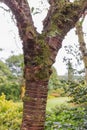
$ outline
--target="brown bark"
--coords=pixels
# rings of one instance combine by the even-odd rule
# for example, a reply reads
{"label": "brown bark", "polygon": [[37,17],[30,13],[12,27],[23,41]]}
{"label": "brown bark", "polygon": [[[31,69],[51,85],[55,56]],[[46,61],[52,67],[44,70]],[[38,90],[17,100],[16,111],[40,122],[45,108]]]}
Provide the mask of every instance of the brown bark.
{"label": "brown bark", "polygon": [[24,108],[23,112],[24,112],[23,116],[23,120],[21,128],[23,130],[44,130],[44,125],[43,125],[45,121],[45,112],[47,97],[47,91],[48,91],[47,87],[47,83],[45,80],[44,82],[40,81],[30,81],[32,82],[27,81],[26,84],[26,86],[28,86],[26,89],[26,97],[23,98],[25,99],[23,99],[25,103],[24,104]]}
{"label": "brown bark", "polygon": [[56,1],[51,0],[50,3],[51,5],[47,16],[45,20],[44,21],[44,27],[43,32],[42,34],[38,34],[33,24],[33,21],[31,15],[29,6],[27,0],[0,0],[0,2],[2,2],[6,4],[12,11],[12,12],[15,16],[17,22],[17,26],[19,31],[20,36],[23,42],[24,60],[25,67],[24,68],[24,75],[26,82],[26,89],[25,96],[23,100],[24,102],[23,115],[23,119],[21,127],[21,130],[44,130],[45,114],[46,109],[47,93],[48,89],[47,86],[49,78],[51,71],[51,65],[54,63],[56,55],[60,47],[61,47],[62,41],[67,32],[72,28],[73,28],[76,22],[79,18],[87,6],[87,1],[83,0],[81,0],[81,2],[74,4],[70,3],[63,3],[62,5],[61,0],[59,1],[61,2],[54,0]]}
{"label": "brown bark", "polygon": [[[52,56],[54,60],[52,61],[55,61],[55,53],[56,55],[58,51],[61,47],[62,40],[63,40],[67,33],[71,29],[75,26],[75,24],[82,15],[85,10],[87,7],[87,1],[83,0],[78,2],[70,3],[72,2],[66,2],[68,3],[64,2],[62,4],[61,0],[57,2],[56,0],[50,0],[50,3],[51,5],[49,10],[47,16],[43,22],[44,27],[43,32],[45,32],[45,33],[47,37],[48,40],[49,38],[49,46],[52,50],[52,52],[50,56]],[[55,36],[52,36],[49,34],[54,33]],[[53,42],[55,38],[55,45],[52,41],[53,39]],[[54,53],[54,57],[53,55]]]}
{"label": "brown bark", "polygon": [[82,24],[84,20],[84,19],[83,17],[82,21],[78,21],[76,24],[76,33],[78,36],[78,40],[80,48],[80,50],[82,54],[82,58],[85,68],[85,75],[86,85],[87,83],[87,51],[86,44],[84,39],[84,35],[82,27]]}

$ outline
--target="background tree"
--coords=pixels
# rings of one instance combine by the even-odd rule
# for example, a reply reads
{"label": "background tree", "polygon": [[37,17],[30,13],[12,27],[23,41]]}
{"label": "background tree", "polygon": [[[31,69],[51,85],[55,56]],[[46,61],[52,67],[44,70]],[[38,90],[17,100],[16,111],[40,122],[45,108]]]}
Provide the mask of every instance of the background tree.
{"label": "background tree", "polygon": [[66,66],[68,66],[68,62],[69,60],[72,65],[73,71],[74,71],[74,75],[82,74],[80,73],[82,72],[83,74],[84,70],[84,67],[82,67],[83,63],[82,58],[81,60],[82,55],[80,50],[79,49],[79,44],[75,45],[77,44],[73,44],[73,47],[72,45],[66,46],[64,46],[65,52],[66,52],[66,56],[63,57],[63,62],[65,62]]}
{"label": "background tree", "polygon": [[55,68],[53,66],[52,68],[52,73],[49,80],[49,87],[48,85],[49,89],[50,90],[56,89],[55,90],[59,87],[58,86],[60,81],[59,81],[57,72]]}
{"label": "background tree", "polygon": [[16,78],[16,82],[17,82],[20,89],[19,91],[20,93],[20,98],[22,99],[24,97],[25,89],[25,81],[23,77],[23,65],[24,67],[23,55],[21,54],[17,55],[14,55],[10,56],[7,60],[6,58],[6,62],[5,60],[6,64],[9,68],[12,73],[12,74],[14,78],[15,80]]}
{"label": "background tree", "polygon": [[23,74],[23,62],[24,64],[23,59],[23,55],[21,54],[17,55],[14,55],[10,56],[7,60],[6,58],[6,63],[7,65],[10,69],[13,74],[17,76],[22,76]]}
{"label": "background tree", "polygon": [[51,67],[55,60],[57,53],[61,46],[63,40],[68,31],[75,26],[75,24],[78,20],[84,11],[87,7],[87,1],[83,0],[79,1],[75,1],[74,3],[62,1],[60,0],[49,0],[50,6],[47,16],[44,21],[43,24],[43,31],[41,35],[37,32],[33,22],[31,14],[29,5],[27,0],[21,0],[21,2],[18,0],[0,0],[0,2],[2,2],[6,4],[11,10],[15,17],[17,24],[17,25],[22,42],[23,46],[24,58],[24,75],[26,82],[26,90],[24,100],[23,119],[21,127],[21,130],[44,130],[45,114],[47,97],[48,85],[49,77],[51,73]]}
{"label": "background tree", "polygon": [[74,70],[72,66],[72,62],[71,64],[70,59],[67,64],[68,68],[67,67],[68,71],[68,81],[73,81],[74,75]]}
{"label": "background tree", "polygon": [[[3,92],[6,96],[6,99],[11,100],[9,99],[13,99],[15,101],[20,99],[21,88],[23,81],[22,71],[20,74],[22,75],[18,75],[18,71],[16,71],[13,73],[10,69],[8,65],[7,66],[6,62],[8,59],[4,61],[0,60],[0,96]],[[21,67],[19,59],[17,60],[16,58],[16,64],[18,64],[23,71],[23,67],[22,69]],[[20,57],[20,55],[18,56],[13,56],[16,57]],[[23,65],[23,61],[21,59],[21,61]],[[15,72],[15,76],[14,74]],[[10,60],[10,57],[9,58]]]}
{"label": "background tree", "polygon": [[78,36],[78,40],[80,48],[80,50],[82,54],[82,59],[84,64],[85,70],[85,75],[86,85],[87,83],[87,49],[86,44],[84,39],[84,35],[82,27],[82,25],[84,21],[86,13],[84,13],[82,19],[77,22],[76,25],[76,33]]}

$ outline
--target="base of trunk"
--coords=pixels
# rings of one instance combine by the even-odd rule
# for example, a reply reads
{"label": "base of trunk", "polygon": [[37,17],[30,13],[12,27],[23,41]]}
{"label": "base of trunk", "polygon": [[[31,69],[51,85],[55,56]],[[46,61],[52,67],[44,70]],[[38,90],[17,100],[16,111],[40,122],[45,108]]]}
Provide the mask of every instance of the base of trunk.
{"label": "base of trunk", "polygon": [[47,98],[48,86],[48,82],[46,81],[42,82],[44,81],[38,81],[34,82],[33,80],[33,82],[27,81],[26,84],[27,88],[26,86],[26,90],[25,97],[23,99],[24,102],[23,111],[24,109],[23,114],[23,119],[21,127],[21,130],[44,130],[45,118],[46,106]]}

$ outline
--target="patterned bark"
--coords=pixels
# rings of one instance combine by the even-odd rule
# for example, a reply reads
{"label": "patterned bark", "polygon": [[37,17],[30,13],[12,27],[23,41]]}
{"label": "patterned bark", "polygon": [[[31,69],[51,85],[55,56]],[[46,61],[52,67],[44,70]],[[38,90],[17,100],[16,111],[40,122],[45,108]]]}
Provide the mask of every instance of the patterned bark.
{"label": "patterned bark", "polygon": [[55,0],[50,0],[51,5],[46,18],[44,21],[44,27],[43,32],[42,34],[38,34],[33,24],[33,21],[31,15],[29,6],[27,0],[0,0],[0,2],[2,2],[6,4],[12,11],[12,12],[15,16],[17,23],[18,30],[23,43],[24,59],[24,65],[25,63],[24,71],[24,75],[26,82],[26,90],[24,100],[23,98],[24,104],[23,115],[23,119],[21,127],[21,130],[44,130],[45,114],[46,109],[47,93],[48,89],[47,86],[51,72],[51,65],[54,63],[56,55],[60,47],[61,47],[62,41],[67,32],[74,26],[76,22],[79,18],[84,10],[86,9],[87,5],[87,1],[83,0],[80,1],[82,2],[71,4],[73,3],[61,3],[61,0],[59,1]]}
{"label": "patterned bark", "polygon": [[23,113],[24,111],[23,118],[23,122],[21,128],[21,130],[44,130],[45,115],[45,111],[47,98],[47,91],[48,91],[47,87],[47,83],[45,80],[44,82],[40,81],[30,81],[32,82],[27,81],[26,84],[27,88],[26,86],[26,97],[23,98],[25,99],[23,99],[25,103],[24,104],[24,108]]}

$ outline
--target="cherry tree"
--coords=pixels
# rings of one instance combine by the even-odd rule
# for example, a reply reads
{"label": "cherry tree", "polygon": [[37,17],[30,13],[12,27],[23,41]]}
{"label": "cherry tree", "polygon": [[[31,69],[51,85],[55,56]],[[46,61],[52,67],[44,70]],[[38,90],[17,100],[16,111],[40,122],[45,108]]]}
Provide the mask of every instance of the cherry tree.
{"label": "cherry tree", "polygon": [[23,99],[23,118],[21,126],[21,130],[44,130],[46,106],[47,99],[48,85],[49,77],[52,72],[51,69],[52,64],[55,62],[55,58],[59,49],[61,48],[63,39],[67,33],[71,29],[75,26],[75,24],[79,19],[80,18],[87,7],[87,1],[85,0],[80,0],[72,2],[71,2],[64,0],[50,0],[48,1],[50,5],[47,16],[46,17],[43,22],[43,30],[41,34],[38,33],[35,28],[31,14],[30,8],[27,0],[0,0],[0,2],[6,4],[12,12],[15,17],[20,37],[22,41],[24,58],[24,75],[26,87],[24,88],[26,89],[24,98]]}

